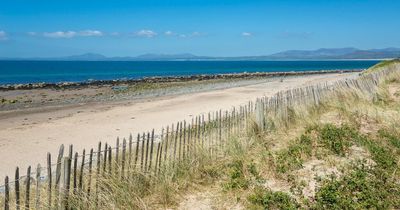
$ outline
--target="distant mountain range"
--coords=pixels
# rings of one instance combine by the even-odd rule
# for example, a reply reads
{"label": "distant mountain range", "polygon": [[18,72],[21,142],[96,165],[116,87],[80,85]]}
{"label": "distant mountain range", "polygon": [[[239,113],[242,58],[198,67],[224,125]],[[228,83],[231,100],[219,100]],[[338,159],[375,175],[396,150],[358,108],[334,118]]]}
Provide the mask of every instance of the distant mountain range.
{"label": "distant mountain range", "polygon": [[199,56],[187,53],[181,54],[146,54],[133,57],[128,56],[124,57],[107,57],[100,54],[90,53],[63,57],[43,58],[0,58],[0,60],[43,60],[66,61],[168,61],[211,60],[219,60],[236,61],[247,60],[252,61],[275,60],[322,60],[345,59],[381,59],[396,58],[400,57],[400,48],[371,49],[367,50],[362,50],[355,48],[323,48],[315,50],[291,50],[263,56],[249,56],[225,57]]}

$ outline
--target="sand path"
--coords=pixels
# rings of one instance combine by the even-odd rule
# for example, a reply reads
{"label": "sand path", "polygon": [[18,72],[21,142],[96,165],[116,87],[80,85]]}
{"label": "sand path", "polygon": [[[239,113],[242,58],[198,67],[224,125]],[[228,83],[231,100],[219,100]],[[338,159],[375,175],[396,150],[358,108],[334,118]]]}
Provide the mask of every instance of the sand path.
{"label": "sand path", "polygon": [[287,78],[283,83],[278,80],[265,83],[212,91],[174,96],[157,98],[145,101],[134,101],[115,103],[107,103],[85,104],[68,107],[61,107],[56,109],[33,113],[15,112],[0,112],[0,134],[0,178],[3,179],[5,175],[13,175],[16,166],[20,166],[20,170],[24,172],[29,164],[35,165],[39,163],[45,165],[46,156],[47,152],[51,152],[54,158],[60,144],[73,144],[75,150],[81,152],[83,148],[89,149],[96,146],[98,141],[115,143],[116,136],[127,137],[131,133],[148,131],[154,128],[160,130],[162,126],[169,125],[179,120],[186,120],[191,121],[191,117],[200,114],[221,109],[226,109],[244,104],[261,96],[269,96],[279,91],[320,82],[333,81],[354,76],[358,73],[313,75],[294,78]]}

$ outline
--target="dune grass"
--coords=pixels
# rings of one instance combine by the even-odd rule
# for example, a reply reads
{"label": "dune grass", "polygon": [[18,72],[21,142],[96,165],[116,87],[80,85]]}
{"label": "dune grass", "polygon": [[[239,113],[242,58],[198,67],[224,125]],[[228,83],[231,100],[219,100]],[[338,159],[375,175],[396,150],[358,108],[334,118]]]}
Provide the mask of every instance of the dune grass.
{"label": "dune grass", "polygon": [[[212,191],[212,195],[207,198],[209,207],[216,209],[242,208],[247,209],[394,209],[400,208],[400,176],[399,172],[400,134],[397,130],[400,124],[400,78],[398,73],[392,73],[380,82],[375,92],[347,88],[337,89],[322,97],[318,104],[301,103],[287,106],[284,110],[266,110],[267,125],[260,129],[257,117],[252,116],[249,123],[238,134],[232,135],[224,142],[225,146],[200,149],[193,155],[183,161],[172,163],[161,170],[159,174],[149,173],[141,173],[136,170],[129,171],[127,176],[122,179],[120,174],[106,174],[95,178],[101,191],[98,195],[88,197],[84,194],[78,193],[71,197],[69,204],[73,209],[154,209],[179,208],[186,197],[200,191]],[[210,155],[210,151],[216,151],[215,155]]]}
{"label": "dune grass", "polygon": [[382,61],[366,70],[366,71],[363,72],[364,76],[365,74],[369,74],[375,72],[380,71],[380,69],[384,68],[389,66],[398,65],[400,64],[400,59],[398,58],[399,59],[395,59]]}

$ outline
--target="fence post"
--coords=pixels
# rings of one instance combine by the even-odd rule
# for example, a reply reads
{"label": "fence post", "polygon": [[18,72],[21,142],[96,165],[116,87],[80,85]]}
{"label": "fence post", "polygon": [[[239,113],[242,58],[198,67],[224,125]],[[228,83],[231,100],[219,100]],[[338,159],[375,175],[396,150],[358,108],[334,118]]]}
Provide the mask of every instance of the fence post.
{"label": "fence post", "polygon": [[104,148],[104,152],[103,167],[103,175],[107,174],[106,173],[107,159],[108,149],[108,145],[106,142]]}
{"label": "fence post", "polygon": [[59,202],[59,188],[61,176],[61,162],[64,152],[64,147],[63,143],[60,147],[58,156],[56,164],[56,169],[55,186],[55,205],[58,206]]}
{"label": "fence post", "polygon": [[135,156],[134,163],[134,167],[135,171],[137,169],[137,165],[139,153],[140,139],[140,135],[138,132],[137,137],[136,143]]}
{"label": "fence post", "polygon": [[19,171],[19,167],[17,167],[15,171],[15,186],[16,202],[16,209],[19,210],[20,208],[20,180]]}
{"label": "fence post", "polygon": [[108,160],[109,164],[108,162],[109,168],[109,173],[111,176],[112,172],[112,148],[113,147],[109,146],[108,151]]}
{"label": "fence post", "polygon": [[202,149],[204,149],[205,139],[205,123],[204,114],[202,114],[202,116],[201,120],[202,118],[201,127],[202,125],[201,130],[201,135]]}
{"label": "fence post", "polygon": [[25,201],[25,209],[28,210],[29,210],[30,206],[30,189],[31,177],[30,173],[31,175],[31,166],[28,166],[27,170],[26,183]]}
{"label": "fence post", "polygon": [[151,138],[150,153],[150,157],[148,170],[150,171],[151,170],[153,155],[154,139],[154,129],[153,129],[151,134]]}
{"label": "fence post", "polygon": [[164,171],[166,168],[167,159],[168,153],[167,155],[168,151],[168,147],[169,141],[168,143],[169,137],[169,126],[167,126],[166,131],[165,143],[164,158]]}
{"label": "fence post", "polygon": [[98,203],[97,200],[98,202],[99,186],[100,170],[101,166],[101,142],[99,142],[98,145],[97,159],[96,170],[96,179],[95,186],[96,202],[96,208],[98,205]]}
{"label": "fence post", "polygon": [[143,171],[144,159],[144,152],[145,138],[145,134],[144,132],[142,136],[142,140],[141,155],[141,164],[140,162],[141,166],[141,171]]}
{"label": "fence post", "polygon": [[157,143],[157,148],[156,157],[154,169],[154,174],[157,174],[157,168],[159,163],[159,159],[160,149],[161,141]]}
{"label": "fence post", "polygon": [[123,141],[122,152],[122,160],[121,165],[122,163],[121,172],[121,179],[123,179],[125,175],[124,169],[125,170],[126,152],[126,140],[124,137]]}
{"label": "fence post", "polygon": [[93,155],[93,147],[90,151],[89,160],[89,164],[88,179],[88,191],[87,189],[88,198],[89,198],[91,190],[91,183],[92,171]]}
{"label": "fence post", "polygon": [[147,135],[146,148],[145,158],[145,162],[144,169],[146,173],[148,168],[147,167],[148,161],[149,149],[150,138],[150,134],[148,131]]}
{"label": "fence post", "polygon": [[47,171],[48,187],[48,205],[49,209],[51,209],[52,199],[52,176],[51,159],[51,154],[49,153],[47,153]]}
{"label": "fence post", "polygon": [[133,139],[132,134],[130,134],[129,139],[128,154],[129,152],[128,159],[128,164],[127,175],[129,178],[130,174],[130,171],[132,167],[132,141]]}
{"label": "fence post", "polygon": [[83,149],[82,156],[82,161],[80,169],[79,182],[79,190],[82,191],[83,189],[83,176],[84,172],[85,156],[85,149]]}
{"label": "fence post", "polygon": [[4,210],[9,210],[9,199],[10,201],[9,196],[9,179],[7,175],[5,178],[5,193],[4,206]]}
{"label": "fence post", "polygon": [[76,194],[77,188],[77,170],[78,152],[76,152],[75,155],[74,159],[73,172],[73,193]]}
{"label": "fence post", "polygon": [[[119,161],[119,137],[117,137],[116,144],[116,159],[115,157],[116,164],[118,167]],[[117,174],[117,169],[116,172]]]}
{"label": "fence post", "polygon": [[186,157],[186,150],[185,152],[186,146],[186,122],[184,119],[183,134],[183,141],[182,156],[184,160]]}
{"label": "fence post", "polygon": [[61,208],[67,210],[68,208],[68,202],[70,183],[70,175],[71,169],[70,171],[71,160],[69,157],[65,157],[63,163],[64,161],[63,179],[64,177],[63,190],[63,195],[62,204]]}
{"label": "fence post", "polygon": [[160,147],[160,151],[158,163],[158,171],[157,171],[159,174],[161,167],[162,157],[162,153],[164,141],[164,127],[162,130],[160,144],[161,144]]}
{"label": "fence post", "polygon": [[[187,143],[186,149],[187,151],[186,153],[189,158],[191,154],[190,150],[192,145],[191,145],[192,125],[194,124],[189,124],[188,127]],[[193,123],[193,120],[192,121]]]}
{"label": "fence post", "polygon": [[36,196],[35,194],[36,198],[36,206],[35,204],[36,209],[39,209],[40,199],[40,183],[41,169],[41,165],[39,164],[37,165],[36,174]]}
{"label": "fence post", "polygon": [[177,144],[178,138],[179,132],[178,134],[179,130],[179,123],[180,125],[179,121],[176,125],[176,133],[174,137],[174,146],[173,161],[173,165],[175,165],[176,159],[176,154]]}

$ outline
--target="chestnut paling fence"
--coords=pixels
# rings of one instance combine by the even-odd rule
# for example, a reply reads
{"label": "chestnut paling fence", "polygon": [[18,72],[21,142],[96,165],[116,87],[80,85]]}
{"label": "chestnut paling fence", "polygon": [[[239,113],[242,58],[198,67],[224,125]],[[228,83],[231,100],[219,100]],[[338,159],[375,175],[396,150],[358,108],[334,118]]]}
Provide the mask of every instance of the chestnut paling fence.
{"label": "chestnut paling fence", "polygon": [[280,92],[271,97],[264,97],[240,107],[224,111],[220,110],[193,118],[191,122],[181,121],[161,129],[161,135],[156,135],[154,130],[140,134],[134,137],[132,135],[127,139],[117,139],[115,143],[111,144],[99,142],[96,149],[84,150],[80,153],[74,152],[72,144],[68,148],[68,153],[62,144],[57,157],[53,157],[48,153],[46,166],[37,165],[34,172],[29,166],[25,174],[16,168],[14,177],[5,177],[3,188],[2,201],[4,209],[36,209],[60,207],[67,209],[72,195],[77,194],[89,197],[97,196],[104,189],[99,183],[98,178],[110,174],[118,175],[121,179],[138,174],[133,172],[155,176],[163,173],[167,168],[173,167],[180,161],[197,156],[200,150],[207,151],[207,155],[213,158],[217,158],[224,155],[224,148],[233,136],[244,135],[249,131],[249,127],[254,126],[261,130],[268,130],[272,125],[272,119],[279,120],[284,124],[290,121],[292,110],[301,107],[317,106],[324,100],[341,91],[357,91],[373,97],[377,91],[379,83],[394,75],[399,76],[400,65],[392,65],[380,71],[352,79],[341,80],[331,84],[326,83],[293,89]]}

